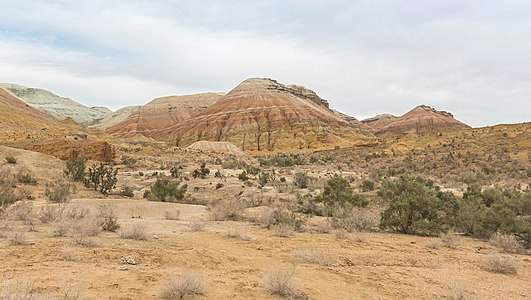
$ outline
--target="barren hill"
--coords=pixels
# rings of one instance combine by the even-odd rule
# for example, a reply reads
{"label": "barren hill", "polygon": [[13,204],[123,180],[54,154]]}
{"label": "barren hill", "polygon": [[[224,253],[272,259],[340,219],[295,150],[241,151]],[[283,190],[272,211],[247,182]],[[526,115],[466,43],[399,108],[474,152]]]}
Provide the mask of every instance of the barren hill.
{"label": "barren hill", "polygon": [[420,105],[403,115],[399,117],[387,114],[379,115],[375,117],[363,120],[361,121],[370,127],[372,132],[376,135],[380,136],[395,135],[399,135],[414,132],[420,133],[425,132],[434,132],[452,129],[458,129],[469,128],[471,127],[455,119],[451,113],[443,111],[439,111],[426,105]]}
{"label": "barren hill", "polygon": [[141,106],[127,106],[116,111],[106,115],[106,116],[91,127],[96,128],[101,130],[105,130],[108,128],[120,123],[124,121],[129,117],[134,114],[139,110]]}
{"label": "barren hill", "polygon": [[72,99],[61,97],[49,91],[41,89],[28,87],[12,84],[0,84],[0,87],[4,89],[11,94],[25,102],[31,106],[43,112],[49,116],[58,120],[61,120],[69,117],[78,123],[84,125],[91,125],[103,118],[111,112],[108,108],[102,107],[88,107],[76,102]]}
{"label": "barren hill", "polygon": [[252,78],[244,81],[221,99],[196,115],[182,123],[159,131],[153,134],[154,138],[171,141],[175,141],[178,146],[187,146],[197,141],[205,140],[210,141],[226,141],[230,142],[244,151],[272,151],[329,148],[358,145],[371,143],[375,140],[370,133],[363,132],[350,126],[345,120],[331,111],[326,100],[320,98],[314,92],[299,86],[287,86],[270,79]]}
{"label": "barren hill", "polygon": [[138,134],[147,136],[151,136],[152,132],[166,128],[179,123],[189,118],[196,113],[206,108],[221,98],[224,94],[216,93],[201,93],[201,94],[178,96],[173,96],[157,98],[133,112],[124,120],[111,126],[106,129],[107,132],[120,137],[130,137]]}

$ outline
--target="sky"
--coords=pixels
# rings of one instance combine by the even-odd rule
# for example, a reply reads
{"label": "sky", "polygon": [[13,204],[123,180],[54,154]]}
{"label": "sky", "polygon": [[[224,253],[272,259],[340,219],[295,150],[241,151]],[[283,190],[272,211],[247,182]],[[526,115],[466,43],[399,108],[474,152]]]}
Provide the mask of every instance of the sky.
{"label": "sky", "polygon": [[124,106],[145,104],[156,97],[214,91],[228,92],[246,78],[255,77],[273,78],[282,83],[304,85],[329,101],[331,107],[360,119],[383,113],[402,115],[417,105],[424,104],[453,113],[456,118],[474,127],[531,121],[531,0],[329,0],[325,1],[305,0],[201,0],[91,0],[81,1],[59,0],[0,0],[0,82],[13,83],[46,89],[89,106],[106,106],[114,110]]}

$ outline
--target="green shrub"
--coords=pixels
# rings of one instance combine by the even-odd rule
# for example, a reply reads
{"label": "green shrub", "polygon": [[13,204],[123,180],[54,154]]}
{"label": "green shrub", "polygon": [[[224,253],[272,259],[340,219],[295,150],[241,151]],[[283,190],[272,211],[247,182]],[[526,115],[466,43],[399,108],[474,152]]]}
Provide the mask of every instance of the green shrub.
{"label": "green shrub", "polygon": [[384,211],[381,216],[380,225],[381,229],[389,229],[403,233],[435,236],[445,231],[453,224],[453,220],[457,210],[457,201],[454,196],[450,193],[441,192],[439,187],[434,185],[433,181],[417,177],[401,176],[400,178],[383,182],[383,186],[379,192],[380,196],[389,201],[389,205]]}
{"label": "green shrub", "polygon": [[8,164],[15,164],[17,163],[17,159],[12,155],[6,155],[5,159]]}
{"label": "green shrub", "polygon": [[175,178],[179,178],[180,179],[182,175],[182,167],[171,166],[170,171],[171,177]]}
{"label": "green shrub", "polygon": [[65,175],[69,177],[74,181],[76,181],[80,182],[84,180],[86,165],[85,167],[86,159],[83,157],[76,157],[78,158],[68,160],[66,163],[66,167],[64,171]]}
{"label": "green shrub", "polygon": [[120,195],[127,197],[134,197],[134,192],[132,188],[128,186],[124,186],[120,191]]}
{"label": "green shrub", "polygon": [[294,183],[295,186],[300,189],[308,188],[310,181],[310,177],[304,172],[299,172],[295,174],[293,183]]}
{"label": "green shrub", "polygon": [[66,203],[70,201],[72,192],[75,190],[75,186],[67,179],[63,179],[46,185],[45,192],[45,198],[49,201],[55,203]]}
{"label": "green shrub", "polygon": [[194,178],[197,178],[206,179],[210,173],[210,169],[206,168],[206,164],[204,163],[202,163],[199,169],[194,170],[192,174],[193,179]]}
{"label": "green shrub", "polygon": [[89,168],[86,174],[84,182],[85,186],[94,188],[95,191],[99,191],[103,194],[108,194],[111,190],[115,188],[117,183],[117,174],[118,170],[110,166],[100,163],[98,166],[94,165]]}
{"label": "green shrub", "polygon": [[336,174],[327,181],[323,192],[315,198],[316,201],[321,202],[328,206],[352,206],[365,207],[368,205],[368,201],[366,197],[360,194],[354,193],[347,180],[341,176]]}
{"label": "green shrub", "polygon": [[238,175],[238,179],[242,181],[248,181],[249,179],[249,177],[247,171],[244,171]]}
{"label": "green shrub", "polygon": [[359,188],[361,192],[364,192],[373,191],[375,185],[373,181],[366,179],[364,179],[360,184]]}
{"label": "green shrub", "polygon": [[6,206],[11,204],[21,199],[21,196],[16,194],[14,189],[16,182],[15,177],[10,170],[6,169],[0,169],[0,207]]}
{"label": "green shrub", "polygon": [[131,166],[135,165],[137,162],[138,161],[134,158],[129,156],[125,156],[125,155],[121,157],[121,162],[122,164],[130,167]]}
{"label": "green shrub", "polygon": [[29,185],[36,185],[38,184],[38,180],[30,175],[31,174],[19,174],[17,177],[18,182]]}
{"label": "green shrub", "polygon": [[148,196],[147,198],[152,201],[171,202],[175,202],[182,201],[186,195],[187,185],[185,184],[179,187],[179,182],[176,182],[165,176],[159,176],[154,184],[151,185]]}
{"label": "green shrub", "polygon": [[107,231],[115,232],[120,227],[117,221],[119,219],[118,218],[112,207],[109,205],[100,205],[99,208],[99,212],[97,217],[98,223],[102,230]]}
{"label": "green shrub", "polygon": [[259,183],[261,187],[263,187],[272,180],[272,176],[271,173],[263,171],[264,172],[261,172],[258,178],[258,183]]}

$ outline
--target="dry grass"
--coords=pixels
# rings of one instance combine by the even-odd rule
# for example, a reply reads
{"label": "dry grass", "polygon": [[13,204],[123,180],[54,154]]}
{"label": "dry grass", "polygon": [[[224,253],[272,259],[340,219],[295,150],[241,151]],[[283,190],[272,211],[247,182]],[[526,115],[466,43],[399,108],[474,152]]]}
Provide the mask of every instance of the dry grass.
{"label": "dry grass", "polygon": [[23,230],[23,228],[18,227],[16,228],[11,228],[11,230],[6,233],[6,236],[9,241],[12,245],[28,245],[29,243],[27,239],[27,235],[26,231]]}
{"label": "dry grass", "polygon": [[522,246],[518,241],[514,235],[503,234],[498,232],[493,235],[489,240],[489,244],[502,249],[504,252],[511,253],[520,253],[524,252],[524,250]]}
{"label": "dry grass", "polygon": [[46,224],[55,221],[59,217],[60,213],[59,208],[53,205],[45,205],[40,208],[38,215],[38,217],[41,223]]}
{"label": "dry grass", "polygon": [[285,224],[281,223],[282,224],[273,225],[271,228],[275,236],[284,237],[286,238],[291,237],[295,235],[295,232],[294,227],[289,224]]}
{"label": "dry grass", "polygon": [[354,208],[334,207],[331,212],[331,216],[329,219],[331,226],[335,229],[341,229],[345,230],[349,232],[358,231],[370,231],[377,227],[378,223],[378,216],[370,210],[363,208]]}
{"label": "dry grass", "polygon": [[451,231],[447,232],[449,233],[444,233],[440,235],[441,244],[448,248],[455,249],[459,246],[460,242],[460,239],[458,235]]}
{"label": "dry grass", "polygon": [[224,234],[225,237],[230,238],[235,238],[245,240],[247,241],[254,240],[254,237],[246,232],[241,228],[229,228]]}
{"label": "dry grass", "polygon": [[518,270],[518,266],[516,260],[510,256],[506,256],[497,254],[491,254],[482,260],[480,266],[484,270],[490,272],[508,275],[516,275]]}
{"label": "dry grass", "polygon": [[72,220],[70,223],[70,228],[68,234],[71,238],[74,243],[78,245],[89,247],[94,246],[96,242],[91,238],[97,235],[101,232],[101,228],[98,221],[95,217],[87,217],[79,221]]}
{"label": "dry grass", "polygon": [[179,220],[181,212],[180,210],[176,209],[169,211],[165,211],[165,219],[170,220]]}
{"label": "dry grass", "polygon": [[171,280],[163,289],[161,293],[161,298],[172,299],[176,298],[181,299],[188,295],[204,295],[206,288],[206,283],[203,275],[196,272],[190,271],[183,272],[178,280]]}
{"label": "dry grass", "polygon": [[147,234],[145,225],[136,223],[135,223],[123,227],[120,231],[119,233],[122,238],[137,240],[147,240],[148,238],[148,234]]}
{"label": "dry grass", "polygon": [[213,221],[238,221],[243,219],[243,209],[245,208],[243,203],[237,199],[232,200],[220,202],[210,208],[212,212],[211,214]]}
{"label": "dry grass", "polygon": [[463,283],[455,283],[449,287],[447,297],[451,300],[471,300],[476,299],[473,292]]}
{"label": "dry grass", "polygon": [[332,264],[332,260],[330,258],[325,252],[312,248],[301,248],[295,250],[293,254],[294,259],[298,262],[303,263],[315,264],[323,266],[328,266]]}
{"label": "dry grass", "polygon": [[306,299],[307,297],[302,293],[297,290],[297,285],[294,276],[295,272],[294,268],[291,268],[283,266],[277,266],[270,269],[266,274],[264,282],[266,290],[269,294],[291,299]]}

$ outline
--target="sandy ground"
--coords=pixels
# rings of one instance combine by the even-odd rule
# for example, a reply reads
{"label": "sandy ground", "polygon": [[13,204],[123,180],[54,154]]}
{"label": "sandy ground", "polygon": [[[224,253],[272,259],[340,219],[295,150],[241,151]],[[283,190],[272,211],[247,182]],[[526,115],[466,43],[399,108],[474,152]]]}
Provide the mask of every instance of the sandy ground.
{"label": "sandy ground", "polygon": [[[119,224],[143,223],[151,236],[147,241],[124,240],[116,233],[103,232],[98,236],[94,247],[74,246],[69,237],[50,237],[51,224],[38,224],[33,232],[28,232],[29,245],[12,245],[7,238],[0,238],[1,280],[4,284],[17,283],[31,284],[33,292],[44,294],[58,294],[73,286],[79,288],[81,299],[157,299],[169,279],[177,278],[183,270],[194,270],[203,274],[207,283],[206,293],[196,299],[278,299],[265,291],[264,278],[269,269],[281,266],[294,268],[298,289],[312,299],[448,299],[449,292],[454,285],[462,285],[472,292],[474,299],[531,299],[531,261],[529,256],[510,254],[519,264],[518,274],[513,276],[489,273],[479,268],[482,259],[498,250],[484,242],[463,237],[457,249],[441,247],[434,249],[428,246],[439,239],[395,234],[373,233],[357,233],[351,238],[339,238],[333,233],[297,233],[291,238],[276,237],[270,230],[247,223],[208,221],[208,209],[203,206],[151,202],[126,199],[88,200],[74,200],[72,204],[85,206],[95,211],[99,205],[106,203],[113,206],[119,217]],[[329,265],[302,263],[294,259],[294,252],[311,248],[329,258]],[[251,240],[224,237],[231,227],[252,236]],[[165,211],[180,209],[180,220],[165,220]],[[190,231],[190,223],[205,222],[204,232]],[[137,265],[123,265],[121,257],[131,257],[138,261]],[[23,230],[27,230],[27,225],[11,222]],[[36,201],[35,208],[44,203]]]}

